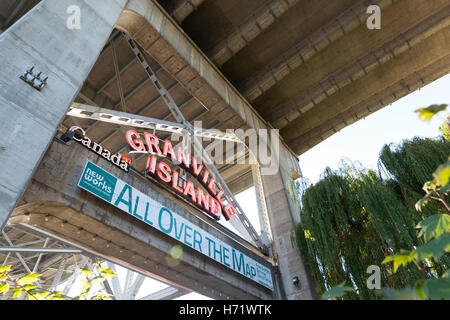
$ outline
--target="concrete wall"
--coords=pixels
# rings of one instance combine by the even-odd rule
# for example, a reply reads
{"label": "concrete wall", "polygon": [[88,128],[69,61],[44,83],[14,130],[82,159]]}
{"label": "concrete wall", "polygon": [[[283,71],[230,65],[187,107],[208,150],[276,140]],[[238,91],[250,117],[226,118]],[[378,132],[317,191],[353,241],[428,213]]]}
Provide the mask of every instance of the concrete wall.
{"label": "concrete wall", "polygon": [[[3,226],[33,174],[57,129],[99,55],[127,1],[123,0],[46,0],[39,4],[9,29],[0,35],[0,54],[2,58],[0,72],[0,162],[2,166],[0,173],[0,229]],[[42,72],[42,77],[48,77],[47,86],[40,92],[18,78],[34,65],[36,72]],[[66,27],[66,21],[69,17],[65,10],[72,5],[78,5],[82,12],[82,26],[80,30],[71,30]]]}

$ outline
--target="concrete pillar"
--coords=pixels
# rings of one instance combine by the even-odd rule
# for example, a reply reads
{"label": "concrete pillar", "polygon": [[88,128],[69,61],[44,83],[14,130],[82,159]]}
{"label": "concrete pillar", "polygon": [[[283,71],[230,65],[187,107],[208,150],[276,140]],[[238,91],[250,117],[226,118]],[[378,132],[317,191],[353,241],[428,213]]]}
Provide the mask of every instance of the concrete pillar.
{"label": "concrete pillar", "polygon": [[[78,93],[108,38],[118,18],[128,1],[124,0],[43,0],[32,10],[5,32],[0,35],[0,54],[2,66],[0,70],[0,228],[2,228],[33,174],[56,132],[58,126],[64,118],[66,112]],[[48,77],[47,86],[38,91],[19,78],[33,65],[35,72],[42,72],[41,78]],[[71,29],[67,27],[67,22],[77,10],[80,14],[80,29]]]}
{"label": "concrete pillar", "polygon": [[[274,174],[261,176],[267,208],[267,212],[270,224],[272,236],[274,253],[278,263],[279,273],[279,279],[281,279],[282,290],[286,299],[293,300],[304,300],[317,298],[312,284],[306,272],[305,268],[295,244],[291,240],[291,236],[295,226],[299,220],[298,208],[293,203],[289,196],[286,187],[287,180],[292,180],[291,173],[291,169],[298,170],[296,167],[292,168],[294,159],[298,168],[298,160],[293,155],[283,148],[280,149],[280,156],[279,171]],[[299,286],[295,286],[292,281],[295,276],[299,278]]]}

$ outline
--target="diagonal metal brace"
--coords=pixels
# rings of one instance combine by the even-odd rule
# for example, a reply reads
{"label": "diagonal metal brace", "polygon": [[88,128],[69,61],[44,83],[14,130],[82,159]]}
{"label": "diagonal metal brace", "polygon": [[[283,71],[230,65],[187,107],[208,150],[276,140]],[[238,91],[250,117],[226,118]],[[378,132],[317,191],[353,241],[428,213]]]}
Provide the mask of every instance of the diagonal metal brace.
{"label": "diagonal metal brace", "polygon": [[147,62],[145,57],[133,39],[126,34],[122,32],[123,37],[124,36],[133,52],[143,67],[150,79],[169,108],[170,111],[176,120],[185,126],[187,133],[192,137],[194,149],[200,151],[204,163],[210,172],[214,174],[216,181],[226,193],[225,200],[233,205],[237,212],[235,215],[232,215],[229,221],[232,225],[244,238],[252,243],[256,244],[263,253],[267,253],[267,249],[259,235],[255,230],[229,188],[200,142],[196,136],[194,127],[186,120],[172,97],[168,91],[158,79],[155,73]]}

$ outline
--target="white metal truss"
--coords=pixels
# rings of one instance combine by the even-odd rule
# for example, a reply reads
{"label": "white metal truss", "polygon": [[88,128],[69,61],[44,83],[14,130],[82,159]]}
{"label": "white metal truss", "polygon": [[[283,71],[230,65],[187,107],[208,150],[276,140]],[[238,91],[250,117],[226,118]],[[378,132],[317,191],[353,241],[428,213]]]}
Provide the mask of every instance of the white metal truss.
{"label": "white metal truss", "polygon": [[204,149],[202,144],[197,138],[194,127],[187,121],[169,92],[159,80],[154,72],[146,60],[146,59],[133,39],[126,34],[122,33],[136,57],[143,67],[155,87],[169,108],[170,111],[176,120],[181,124],[182,124],[185,130],[192,138],[194,148],[200,152],[205,167],[215,176],[217,184],[225,191],[225,202],[231,203],[237,211],[237,214],[231,216],[230,223],[245,239],[258,246],[261,251],[267,253],[267,248],[254,228],[237,201],[208,154]]}
{"label": "white metal truss", "polygon": [[[7,225],[2,231],[0,238],[0,254],[2,265],[11,265],[15,277],[20,277],[28,273],[38,273],[42,275],[41,280],[36,284],[38,288],[61,291],[63,296],[69,299],[78,293],[80,286],[79,282],[81,274],[80,269],[90,269],[95,275],[99,274],[94,266],[93,262],[101,258],[93,256],[84,250],[64,241],[45,232],[40,232],[35,227],[24,224],[18,225]],[[148,276],[126,269],[126,278],[123,290],[121,290],[118,277],[114,277],[101,283],[101,288],[115,300],[136,300],[140,289],[144,290],[141,295],[145,294],[144,281]],[[175,294],[163,296],[152,293],[146,296],[146,299],[168,298],[172,299],[190,292],[179,288],[169,287]],[[107,261],[105,265],[117,272],[116,264]],[[10,292],[8,295],[0,295],[0,300],[6,300],[13,299]],[[25,299],[24,295],[18,299]],[[29,266],[33,266],[32,271]]]}
{"label": "white metal truss", "polygon": [[[79,103],[73,103],[70,108],[67,114],[69,116],[116,124],[122,126],[127,126],[151,130],[168,132],[182,135],[186,130],[185,126],[181,124],[153,118],[117,111]],[[238,143],[242,143],[242,141],[232,133],[224,133],[217,130],[205,130],[196,128],[195,135],[207,139],[215,139],[231,141]]]}

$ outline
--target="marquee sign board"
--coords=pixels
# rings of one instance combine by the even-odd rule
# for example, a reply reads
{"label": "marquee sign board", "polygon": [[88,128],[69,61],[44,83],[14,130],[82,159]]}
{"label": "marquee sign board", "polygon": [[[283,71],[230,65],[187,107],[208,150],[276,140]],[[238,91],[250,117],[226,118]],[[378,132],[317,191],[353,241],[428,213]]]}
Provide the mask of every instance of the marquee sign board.
{"label": "marquee sign board", "polygon": [[126,213],[166,234],[176,240],[190,247],[227,267],[268,288],[274,290],[272,281],[271,270],[205,231],[150,197],[88,160],[79,181],[78,186],[118,208]]}

